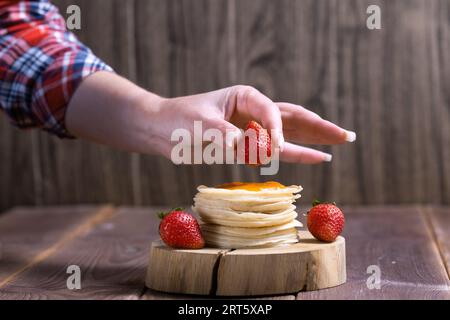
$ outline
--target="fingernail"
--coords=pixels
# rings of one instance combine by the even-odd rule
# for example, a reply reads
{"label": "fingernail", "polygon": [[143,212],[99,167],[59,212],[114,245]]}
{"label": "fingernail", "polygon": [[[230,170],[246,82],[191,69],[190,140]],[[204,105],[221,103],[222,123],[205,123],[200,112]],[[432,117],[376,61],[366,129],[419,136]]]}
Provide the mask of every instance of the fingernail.
{"label": "fingernail", "polygon": [[323,161],[324,160],[326,162],[331,162],[332,160],[332,155],[327,153],[324,153]]}
{"label": "fingernail", "polygon": [[354,142],[356,139],[356,133],[352,131],[345,130],[346,138],[344,139],[348,142]]}

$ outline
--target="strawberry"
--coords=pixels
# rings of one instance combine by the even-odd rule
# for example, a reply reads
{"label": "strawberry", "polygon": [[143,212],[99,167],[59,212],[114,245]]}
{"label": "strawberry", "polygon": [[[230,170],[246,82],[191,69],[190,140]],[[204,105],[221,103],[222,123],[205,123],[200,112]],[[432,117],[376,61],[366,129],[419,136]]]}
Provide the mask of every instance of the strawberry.
{"label": "strawberry", "polygon": [[[270,133],[259,124],[255,121],[249,121],[244,131],[253,130],[255,131],[255,133],[245,137],[245,163],[251,165],[258,166],[264,163],[267,163],[271,156],[271,138]],[[254,163],[255,157],[250,158],[250,152],[255,152],[249,146],[256,146],[256,153],[257,151],[256,159],[256,163]],[[252,141],[256,138],[256,141]],[[250,145],[250,139],[252,140]],[[261,159],[260,154],[262,157]],[[249,162],[252,161],[252,163]]]}
{"label": "strawberry", "polygon": [[309,211],[307,215],[307,225],[308,229],[315,238],[321,241],[328,242],[332,242],[339,236],[342,231],[344,227],[345,221],[344,216],[341,210],[333,203],[325,203],[321,204],[319,201],[315,200],[313,203],[313,206]]}
{"label": "strawberry", "polygon": [[176,208],[167,213],[160,213],[158,216],[162,219],[159,225],[159,235],[166,245],[176,248],[193,249],[199,249],[204,247],[205,243],[198,222],[194,216],[184,211],[180,208]]}

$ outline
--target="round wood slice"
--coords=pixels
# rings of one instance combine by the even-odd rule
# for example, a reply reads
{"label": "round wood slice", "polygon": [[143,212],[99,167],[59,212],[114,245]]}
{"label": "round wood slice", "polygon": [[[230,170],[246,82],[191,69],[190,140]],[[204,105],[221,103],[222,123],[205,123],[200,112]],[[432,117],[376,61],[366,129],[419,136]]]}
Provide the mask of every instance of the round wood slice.
{"label": "round wood slice", "polygon": [[196,250],[182,250],[169,248],[160,241],[153,242],[150,251],[150,256],[146,279],[146,286],[152,289],[166,292],[190,294],[228,296],[269,295],[282,294],[321,289],[336,286],[346,282],[345,238],[339,236],[336,241],[332,243],[318,242],[308,231],[299,231],[300,242],[296,244],[280,247],[257,249],[238,249],[234,250],[207,248]]}

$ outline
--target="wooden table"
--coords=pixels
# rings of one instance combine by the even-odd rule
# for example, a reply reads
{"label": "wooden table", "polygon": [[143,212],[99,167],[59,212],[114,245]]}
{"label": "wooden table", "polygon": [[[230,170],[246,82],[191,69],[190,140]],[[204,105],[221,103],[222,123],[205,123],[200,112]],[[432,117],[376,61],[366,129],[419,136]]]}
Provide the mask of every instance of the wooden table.
{"label": "wooden table", "polygon": [[[149,290],[143,287],[150,241],[158,237],[156,212],[165,208],[115,208],[111,206],[73,206],[67,207],[17,208],[0,215],[0,299],[153,299],[202,298],[206,297],[172,295]],[[264,298],[278,299],[450,299],[450,207],[344,207],[347,222],[344,234],[347,242],[347,262],[348,282],[342,286],[313,292],[302,292],[281,296]],[[66,283],[68,277],[67,268],[70,264],[80,266],[81,274],[81,290],[68,290]],[[371,265],[379,266],[381,273],[381,289],[369,289],[366,283],[369,276],[366,269]]]}

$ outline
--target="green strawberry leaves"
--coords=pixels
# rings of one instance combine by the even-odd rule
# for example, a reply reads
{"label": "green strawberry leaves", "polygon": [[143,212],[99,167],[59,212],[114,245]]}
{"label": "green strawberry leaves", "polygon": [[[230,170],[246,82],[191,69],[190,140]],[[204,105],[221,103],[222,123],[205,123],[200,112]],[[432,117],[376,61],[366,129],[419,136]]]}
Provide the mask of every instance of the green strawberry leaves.
{"label": "green strawberry leaves", "polygon": [[157,217],[162,220],[166,216],[171,213],[175,211],[182,211],[185,209],[181,207],[176,207],[166,212],[162,211],[157,213]]}
{"label": "green strawberry leaves", "polygon": [[314,199],[312,203],[312,207],[313,207],[320,204],[331,204],[335,206],[336,206],[336,202],[333,202],[329,203],[323,202],[320,200],[316,198],[317,199]]}

